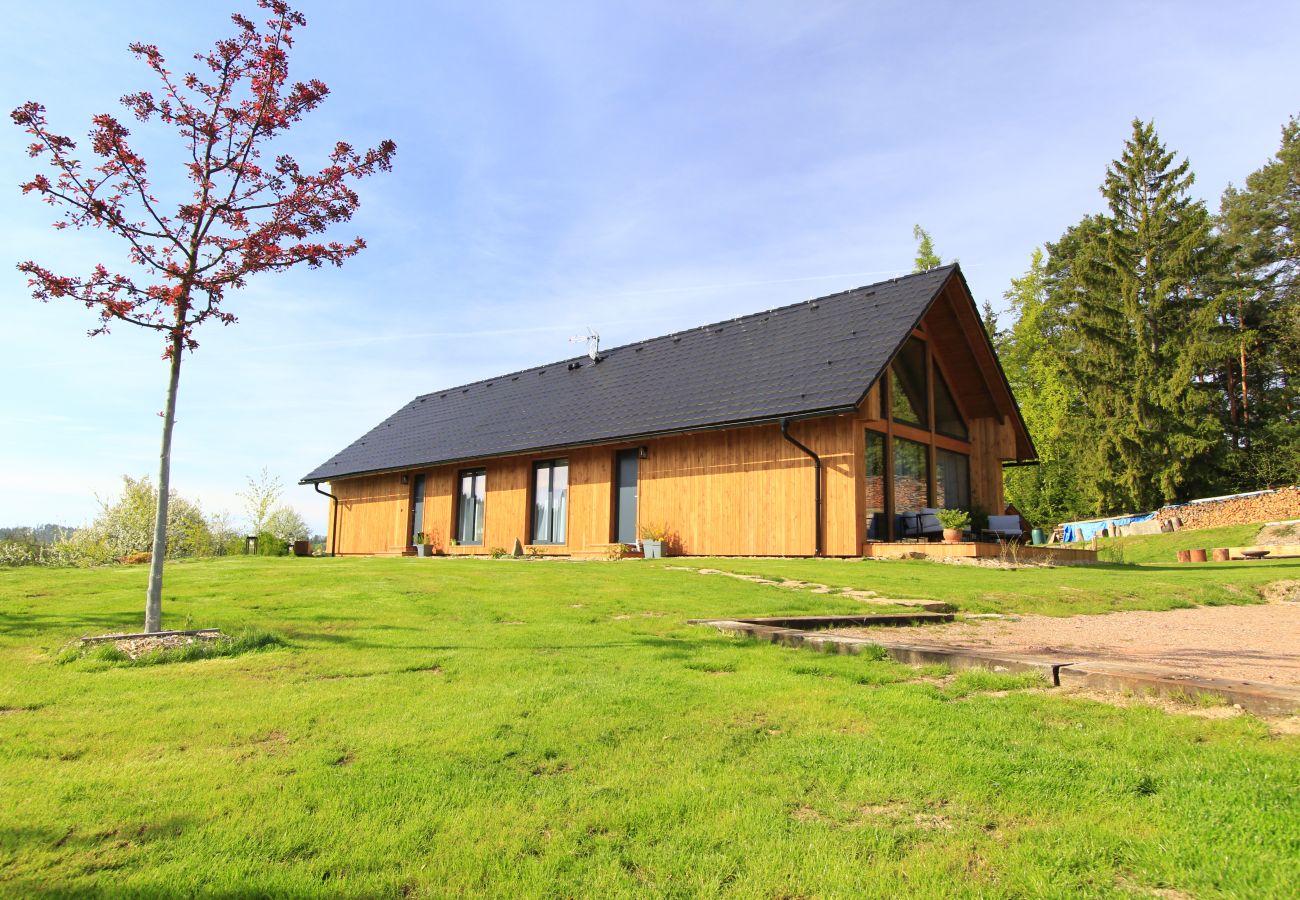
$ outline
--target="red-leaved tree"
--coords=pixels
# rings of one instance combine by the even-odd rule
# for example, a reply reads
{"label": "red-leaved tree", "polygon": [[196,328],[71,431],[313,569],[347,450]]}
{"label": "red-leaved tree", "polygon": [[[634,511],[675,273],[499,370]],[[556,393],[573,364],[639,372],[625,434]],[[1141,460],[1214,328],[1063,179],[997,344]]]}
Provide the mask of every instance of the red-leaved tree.
{"label": "red-leaved tree", "polygon": [[160,456],[157,510],[144,630],[161,631],[161,592],[165,549],[171,444],[182,355],[197,348],[194,330],[207,319],[229,324],[236,318],[221,307],[227,291],[245,286],[250,275],[296,266],[340,265],[366,246],[359,236],[347,242],[326,242],[318,237],[332,225],[348,221],[359,206],[354,181],[390,168],[397,147],[390,140],[362,153],[341,142],[335,145],[324,169],[306,173],[288,154],[265,159],[262,149],[325,100],[329,90],[321,81],[289,82],[287,65],[295,28],[306,26],[306,19],[282,0],[258,0],[258,6],[271,14],[263,29],[236,13],[234,36],[217,41],[210,52],[195,55],[199,71],[176,78],[156,46],[135,42],[129,50],[156,74],[160,88],[122,96],[121,103],[142,123],[157,123],[175,130],[183,148],[184,181],[178,179],[184,201],[168,207],[156,195],[145,160],[131,147],[129,130],[113,115],[96,115],[88,138],[98,166],[84,166],[71,139],[49,129],[43,105],[30,101],[12,112],[13,121],[33,137],[28,154],[47,161],[53,175],[37,175],[21,187],[63,211],[54,227],[99,228],[121,239],[128,263],[118,272],[98,263],[88,276],[65,276],[31,261],[20,263],[37,300],[64,298],[84,303],[100,317],[91,335],[105,333],[118,321],[158,331],[166,338],[163,358],[170,366]]}

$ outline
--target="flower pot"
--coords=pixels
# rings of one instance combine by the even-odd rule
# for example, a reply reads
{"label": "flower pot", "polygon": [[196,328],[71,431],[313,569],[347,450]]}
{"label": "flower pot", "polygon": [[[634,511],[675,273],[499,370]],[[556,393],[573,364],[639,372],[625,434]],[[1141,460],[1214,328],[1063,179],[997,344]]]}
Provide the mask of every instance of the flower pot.
{"label": "flower pot", "polygon": [[1226,562],[1230,560],[1230,556],[1228,548],[1215,548],[1212,553],[1212,557],[1215,562]]}
{"label": "flower pot", "polygon": [[433,555],[433,546],[430,544],[416,544],[415,547],[418,557],[427,557]]}
{"label": "flower pot", "polygon": [[657,559],[662,558],[662,552],[663,542],[654,540],[643,540],[641,541],[643,552],[643,558],[648,559]]}
{"label": "flower pot", "polygon": [[1190,551],[1186,550],[1177,550],[1177,561],[1180,563],[1185,563],[1190,562]]}
{"label": "flower pot", "polygon": [[955,528],[945,528],[943,531],[943,541],[949,543],[956,543],[961,542],[963,535],[963,530]]}
{"label": "flower pot", "polygon": [[1194,563],[1202,563],[1207,561],[1206,549],[1192,549],[1190,552],[1190,561]]}

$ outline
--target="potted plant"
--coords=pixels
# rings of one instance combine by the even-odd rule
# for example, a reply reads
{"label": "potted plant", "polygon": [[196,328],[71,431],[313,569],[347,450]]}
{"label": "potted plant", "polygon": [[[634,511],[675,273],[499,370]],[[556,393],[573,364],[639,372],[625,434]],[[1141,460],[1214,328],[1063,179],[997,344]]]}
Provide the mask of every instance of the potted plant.
{"label": "potted plant", "polygon": [[660,524],[652,524],[643,527],[641,531],[643,558],[648,559],[662,558],[664,543],[669,540],[671,533],[666,525]]}
{"label": "potted plant", "polygon": [[428,543],[424,532],[418,532],[414,538],[414,543],[418,557],[423,557],[432,556],[433,545]]}
{"label": "potted plant", "polygon": [[943,541],[951,543],[961,542],[965,529],[970,526],[971,520],[969,512],[958,509],[944,509],[938,511],[936,516],[943,529]]}

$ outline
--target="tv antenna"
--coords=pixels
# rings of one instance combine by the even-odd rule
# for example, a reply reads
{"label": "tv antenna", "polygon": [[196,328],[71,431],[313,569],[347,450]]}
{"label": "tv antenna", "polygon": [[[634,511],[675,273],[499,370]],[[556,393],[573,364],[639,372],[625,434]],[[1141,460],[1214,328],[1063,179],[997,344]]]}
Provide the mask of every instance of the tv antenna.
{"label": "tv antenna", "polygon": [[600,335],[593,329],[587,325],[587,334],[569,337],[569,343],[573,344],[586,342],[588,346],[588,350],[587,354],[594,363],[600,361],[599,352],[599,345]]}

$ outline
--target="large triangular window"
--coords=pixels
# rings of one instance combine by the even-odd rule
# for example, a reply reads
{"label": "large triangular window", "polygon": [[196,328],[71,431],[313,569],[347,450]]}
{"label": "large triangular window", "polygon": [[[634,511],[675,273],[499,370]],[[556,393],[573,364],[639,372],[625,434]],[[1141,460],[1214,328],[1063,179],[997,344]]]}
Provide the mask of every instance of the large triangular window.
{"label": "large triangular window", "polygon": [[935,430],[939,433],[963,440],[969,440],[969,430],[959,411],[954,398],[937,365],[933,372],[934,391]]}
{"label": "large triangular window", "polygon": [[913,337],[908,340],[896,358],[890,370],[890,413],[893,420],[925,429],[929,427],[927,411],[926,350],[924,343]]}

